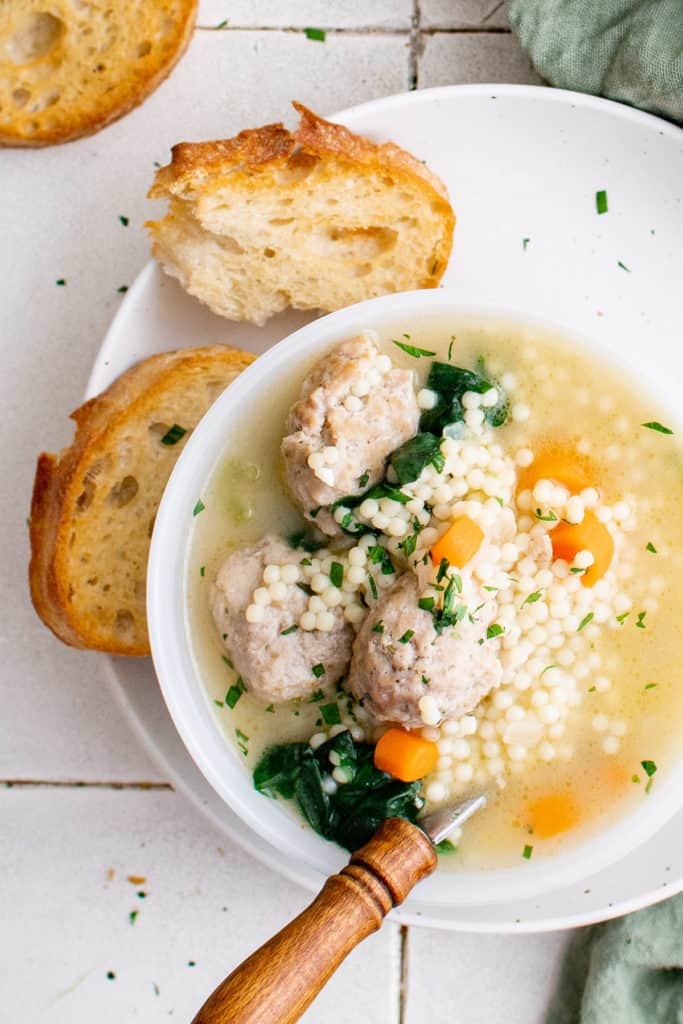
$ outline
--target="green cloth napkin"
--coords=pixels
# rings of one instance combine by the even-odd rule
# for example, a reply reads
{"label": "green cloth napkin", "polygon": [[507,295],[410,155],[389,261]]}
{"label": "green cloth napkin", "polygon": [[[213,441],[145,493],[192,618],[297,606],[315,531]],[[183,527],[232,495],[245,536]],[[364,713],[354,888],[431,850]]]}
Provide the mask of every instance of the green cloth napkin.
{"label": "green cloth napkin", "polygon": [[675,121],[683,122],[683,0],[511,0],[508,11],[510,22],[540,75],[554,86],[600,95],[650,111]]}
{"label": "green cloth napkin", "polygon": [[572,940],[563,967],[556,994],[545,1024],[683,1024],[683,894],[620,919],[580,930]]}

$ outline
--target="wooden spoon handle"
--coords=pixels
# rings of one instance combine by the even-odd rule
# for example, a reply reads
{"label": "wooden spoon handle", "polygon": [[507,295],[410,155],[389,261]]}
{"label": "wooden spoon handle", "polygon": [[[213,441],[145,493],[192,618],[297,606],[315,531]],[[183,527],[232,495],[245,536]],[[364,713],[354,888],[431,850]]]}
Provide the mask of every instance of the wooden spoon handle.
{"label": "wooden spoon handle", "polygon": [[404,819],[393,818],[385,820],[371,840],[351,857],[349,865],[328,879],[317,897],[304,911],[240,965],[219,985],[194,1018],[193,1024],[292,1024],[299,1018],[346,956],[359,942],[378,929],[389,910],[403,901],[415,884],[435,869],[437,857],[431,842],[421,830]]}

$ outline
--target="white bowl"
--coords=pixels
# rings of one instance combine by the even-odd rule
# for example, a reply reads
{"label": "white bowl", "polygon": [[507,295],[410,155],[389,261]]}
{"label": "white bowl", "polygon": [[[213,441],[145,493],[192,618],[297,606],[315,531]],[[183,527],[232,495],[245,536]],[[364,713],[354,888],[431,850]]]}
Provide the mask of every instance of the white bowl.
{"label": "white bowl", "polygon": [[[266,842],[322,873],[333,873],[347,860],[344,852],[317,836],[283,808],[282,804],[257,793],[241,757],[222,731],[195,665],[186,609],[187,565],[195,499],[204,491],[233,427],[264,404],[283,373],[290,376],[293,365],[305,366],[335,342],[367,328],[400,318],[413,323],[423,315],[458,316],[476,314],[534,322],[524,309],[465,306],[451,290],[408,292],[371,300],[337,312],[306,325],[265,353],[227,389],[205,416],[189,440],[170,479],[156,518],[148,574],[148,619],[154,664],[166,703],[180,735],[198,767],[222,799]],[[679,770],[660,776],[648,799],[621,821],[561,854],[501,871],[439,871],[420,886],[420,898],[445,906],[487,904],[558,889],[598,871],[628,853],[665,823],[683,804]],[[674,424],[677,419],[676,410],[669,408],[667,379],[653,373],[650,352],[621,335],[599,344],[584,338],[581,343],[650,380],[654,399]],[[671,371],[680,373],[681,355],[676,356]],[[577,324],[558,325],[576,336]]]}

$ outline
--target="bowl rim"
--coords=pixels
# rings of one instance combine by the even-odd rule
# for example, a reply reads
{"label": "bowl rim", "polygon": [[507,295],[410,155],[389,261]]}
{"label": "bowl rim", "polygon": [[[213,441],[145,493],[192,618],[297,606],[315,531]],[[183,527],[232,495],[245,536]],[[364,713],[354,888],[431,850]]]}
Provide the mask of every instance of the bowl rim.
{"label": "bowl rim", "polygon": [[[324,352],[331,345],[352,333],[398,316],[441,311],[457,316],[478,315],[562,330],[614,364],[622,361],[602,343],[530,313],[526,309],[462,303],[451,288],[398,293],[365,301],[316,319],[278,342],[245,370],[214,403],[188,440],[170,478],[160,504],[153,533],[148,571],[147,609],[152,656],[163,697],[184,745],[213,789],[247,825],[275,849],[293,855],[322,876],[338,869],[347,860],[344,852],[319,837],[276,802],[263,797],[252,788],[251,779],[219,724],[195,668],[186,610],[187,563],[194,520],[192,507],[220,461],[230,421],[239,421],[244,402],[266,381],[276,380],[278,369]],[[533,875],[526,865],[489,871],[439,871],[420,886],[420,899],[453,907],[498,902],[561,889],[610,865],[640,845],[680,809],[683,799],[675,780],[678,774],[672,766],[640,807],[568,851],[534,862]],[[668,404],[660,394],[659,407]],[[671,410],[673,422],[681,417]]]}

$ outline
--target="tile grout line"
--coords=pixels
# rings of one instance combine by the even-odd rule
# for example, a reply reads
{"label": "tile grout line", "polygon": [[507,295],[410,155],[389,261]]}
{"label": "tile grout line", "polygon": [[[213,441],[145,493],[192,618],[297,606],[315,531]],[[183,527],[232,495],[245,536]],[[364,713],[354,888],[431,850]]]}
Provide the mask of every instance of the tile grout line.
{"label": "tile grout line", "polygon": [[408,991],[409,968],[408,964],[409,930],[408,925],[400,925],[399,930],[399,989],[398,1012],[398,1024],[406,1024],[407,1001]]}
{"label": "tile grout line", "polygon": [[127,790],[138,791],[167,791],[174,792],[174,785],[165,782],[129,781],[96,781],[21,779],[0,779],[0,788],[8,789],[35,789],[39,788],[92,789],[119,791]]}
{"label": "tile grout line", "polygon": [[[439,26],[417,27],[414,13],[410,27],[382,27],[378,26],[338,27],[323,26],[321,30],[330,35],[351,36],[373,35],[378,36],[407,36],[412,40],[415,35],[423,36],[463,34],[511,34],[511,29],[504,26],[491,26],[483,24],[459,27]],[[205,32],[253,32],[295,34],[304,35],[307,30],[303,27],[254,25],[228,26],[222,29],[198,25],[195,30]]]}
{"label": "tile grout line", "polygon": [[413,8],[409,40],[409,79],[408,84],[409,90],[414,91],[418,89],[419,67],[419,58],[421,47],[421,17],[420,0],[413,0]]}

